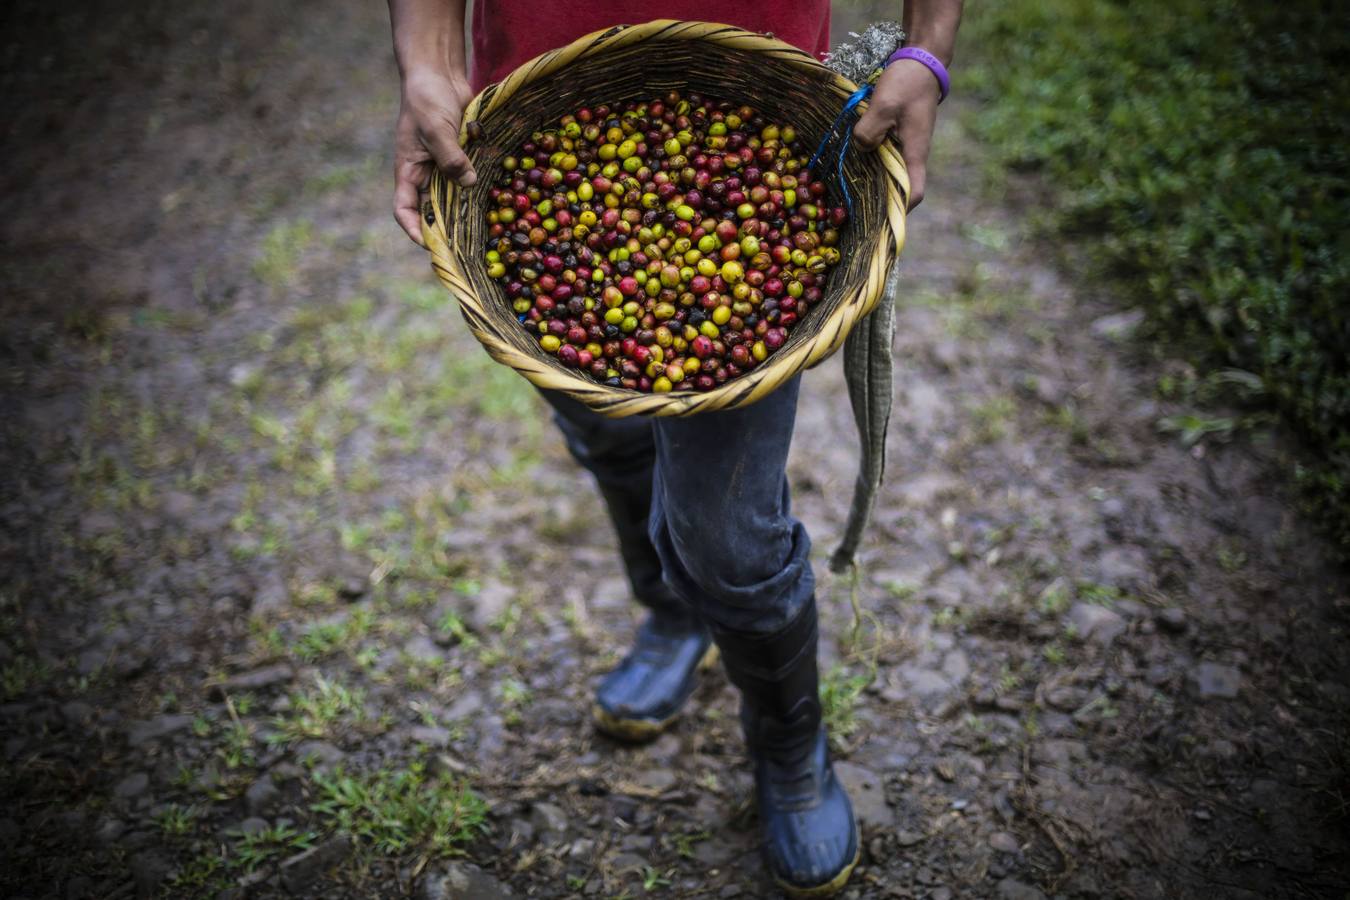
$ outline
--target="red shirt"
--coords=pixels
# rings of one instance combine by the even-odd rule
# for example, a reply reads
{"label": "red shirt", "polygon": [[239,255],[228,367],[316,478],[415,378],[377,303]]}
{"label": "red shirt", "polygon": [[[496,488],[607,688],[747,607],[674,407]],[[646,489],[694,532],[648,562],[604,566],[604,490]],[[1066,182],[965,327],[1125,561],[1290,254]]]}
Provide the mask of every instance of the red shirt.
{"label": "red shirt", "polygon": [[581,36],[619,24],[637,24],[663,18],[720,22],[759,32],[770,32],[783,41],[819,56],[829,49],[830,0],[684,0],[680,3],[645,0],[478,0],[473,0],[471,81],[476,92],[490,82],[501,80],[519,65],[544,52],[566,44]]}

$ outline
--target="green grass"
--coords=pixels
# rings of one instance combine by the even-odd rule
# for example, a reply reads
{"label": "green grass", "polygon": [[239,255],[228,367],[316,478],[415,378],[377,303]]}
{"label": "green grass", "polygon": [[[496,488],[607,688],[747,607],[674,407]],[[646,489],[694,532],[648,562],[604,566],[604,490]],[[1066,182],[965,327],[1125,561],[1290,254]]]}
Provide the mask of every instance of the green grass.
{"label": "green grass", "polygon": [[[982,100],[969,125],[992,151],[999,171],[1028,170],[1040,173],[1041,202],[1029,214],[1054,235],[1070,235],[1089,250],[1098,275],[1116,276],[1121,290],[1150,314],[1144,337],[1163,339],[1205,368],[1234,367],[1258,384],[1261,404],[1280,411],[1303,437],[1314,462],[1294,472],[1342,550],[1350,550],[1350,352],[1350,230],[1350,71],[1340,63],[1350,51],[1350,13],[1344,5],[1301,2],[1275,5],[1191,0],[1114,4],[1084,0],[1012,0],[970,8],[963,34],[962,87]],[[1196,416],[1167,423],[1188,441],[1229,430],[1225,421]]]}
{"label": "green grass", "polygon": [[313,831],[299,832],[285,822],[250,834],[234,832],[236,839],[231,865],[247,872],[252,872],[264,865],[308,849],[312,846],[316,836]]}
{"label": "green grass", "polygon": [[1070,600],[1070,594],[1067,584],[1061,579],[1055,579],[1042,590],[1037,598],[1036,605],[1040,612],[1047,616],[1058,616],[1068,608]]}
{"label": "green grass", "polygon": [[377,168],[378,157],[371,157],[361,163],[330,166],[309,175],[304,181],[301,188],[302,194],[307,197],[317,197],[327,194],[344,192],[356,183],[373,175]]}
{"label": "green grass", "polygon": [[155,816],[155,820],[163,833],[169,837],[182,837],[192,832],[202,811],[197,805],[191,805],[169,804]]}
{"label": "green grass", "polygon": [[242,722],[228,724],[224,727],[220,742],[216,749],[216,753],[228,770],[250,768],[257,763],[253,750],[254,741],[252,733],[248,726]]}
{"label": "green grass", "polygon": [[836,665],[821,676],[819,691],[824,722],[831,740],[842,743],[860,728],[856,713],[863,691],[872,680],[872,674],[850,674],[844,667]]}
{"label": "green grass", "polygon": [[19,656],[0,667],[0,700],[7,702],[27,693],[33,686],[46,680],[51,675],[48,667],[34,658],[26,656]]}
{"label": "green grass", "polygon": [[486,804],[465,783],[428,776],[421,763],[413,763],[407,769],[348,774],[340,770],[331,775],[314,774],[317,797],[311,808],[333,829],[348,835],[381,855],[394,856],[413,853],[428,857],[443,857],[462,853],[462,847],[486,830]]}
{"label": "green grass", "polygon": [[1127,594],[1120,588],[1088,581],[1079,581],[1076,587],[1079,599],[1084,602],[1109,608],[1113,608],[1118,602],[1127,598]]}
{"label": "green grass", "polygon": [[354,653],[361,642],[371,634],[376,624],[374,611],[367,607],[355,607],[339,621],[320,622],[309,625],[291,648],[293,655],[305,662],[313,662],[341,651]]}
{"label": "green grass", "polygon": [[446,612],[437,624],[438,630],[443,634],[453,636],[460,645],[471,648],[478,644],[478,639],[470,632],[460,616],[452,610]]}
{"label": "green grass", "polygon": [[273,227],[263,240],[262,246],[253,266],[254,275],[270,286],[283,287],[290,284],[301,257],[311,244],[313,237],[313,228],[310,222],[303,220],[292,222],[282,222]]}
{"label": "green grass", "polygon": [[351,689],[340,682],[317,675],[312,690],[291,694],[291,708],[286,714],[275,717],[272,723],[274,731],[269,737],[270,743],[287,744],[306,739],[319,739],[331,737],[342,723],[361,723],[366,720],[365,693],[360,689]]}

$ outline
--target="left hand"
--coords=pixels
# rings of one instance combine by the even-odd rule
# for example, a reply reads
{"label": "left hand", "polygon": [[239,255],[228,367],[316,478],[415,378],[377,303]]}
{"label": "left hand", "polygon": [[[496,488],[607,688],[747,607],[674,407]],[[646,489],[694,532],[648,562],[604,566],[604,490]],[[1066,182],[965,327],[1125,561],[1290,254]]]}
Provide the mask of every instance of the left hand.
{"label": "left hand", "polygon": [[916,207],[923,199],[927,164],[936,118],[940,89],[934,74],[922,63],[908,59],[900,59],[888,66],[883,72],[869,101],[867,110],[854,127],[853,138],[863,149],[872,150],[881,144],[888,132],[893,133],[899,142],[910,180],[909,209]]}

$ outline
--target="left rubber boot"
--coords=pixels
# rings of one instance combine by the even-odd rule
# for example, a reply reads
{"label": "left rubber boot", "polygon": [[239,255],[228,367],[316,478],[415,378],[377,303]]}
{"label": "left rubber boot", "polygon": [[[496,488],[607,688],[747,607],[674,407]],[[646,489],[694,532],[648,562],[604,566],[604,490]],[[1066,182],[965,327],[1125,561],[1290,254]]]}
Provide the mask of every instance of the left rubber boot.
{"label": "left rubber boot", "polygon": [[593,712],[596,727],[605,734],[623,741],[642,742],[654,739],[672,724],[697,686],[699,669],[711,667],[716,662],[717,650],[707,632],[692,614],[664,609],[654,609],[637,631],[633,647],[618,666],[604,677],[597,690]]}
{"label": "left rubber boot", "polygon": [[817,665],[817,615],[814,597],[793,620],[777,632],[762,636],[714,628],[714,639],[720,648],[728,677],[742,692],[741,716],[748,750],[754,766],[757,802],[767,866],[778,885],[792,897],[818,897],[832,894],[844,887],[859,858],[859,836],[849,796],[833,772],[822,722]]}

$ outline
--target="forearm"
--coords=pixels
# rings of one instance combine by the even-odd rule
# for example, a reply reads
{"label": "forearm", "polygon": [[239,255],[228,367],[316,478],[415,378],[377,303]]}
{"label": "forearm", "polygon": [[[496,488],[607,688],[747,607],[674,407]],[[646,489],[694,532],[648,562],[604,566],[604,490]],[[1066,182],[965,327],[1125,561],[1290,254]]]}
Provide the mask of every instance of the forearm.
{"label": "forearm", "polygon": [[468,81],[464,36],[464,0],[388,0],[395,53],[401,76],[406,80],[411,72],[430,71],[457,80]]}
{"label": "forearm", "polygon": [[946,67],[952,65],[956,37],[962,14],[963,0],[905,0],[902,24],[907,36],[907,44],[924,48],[938,57]]}

